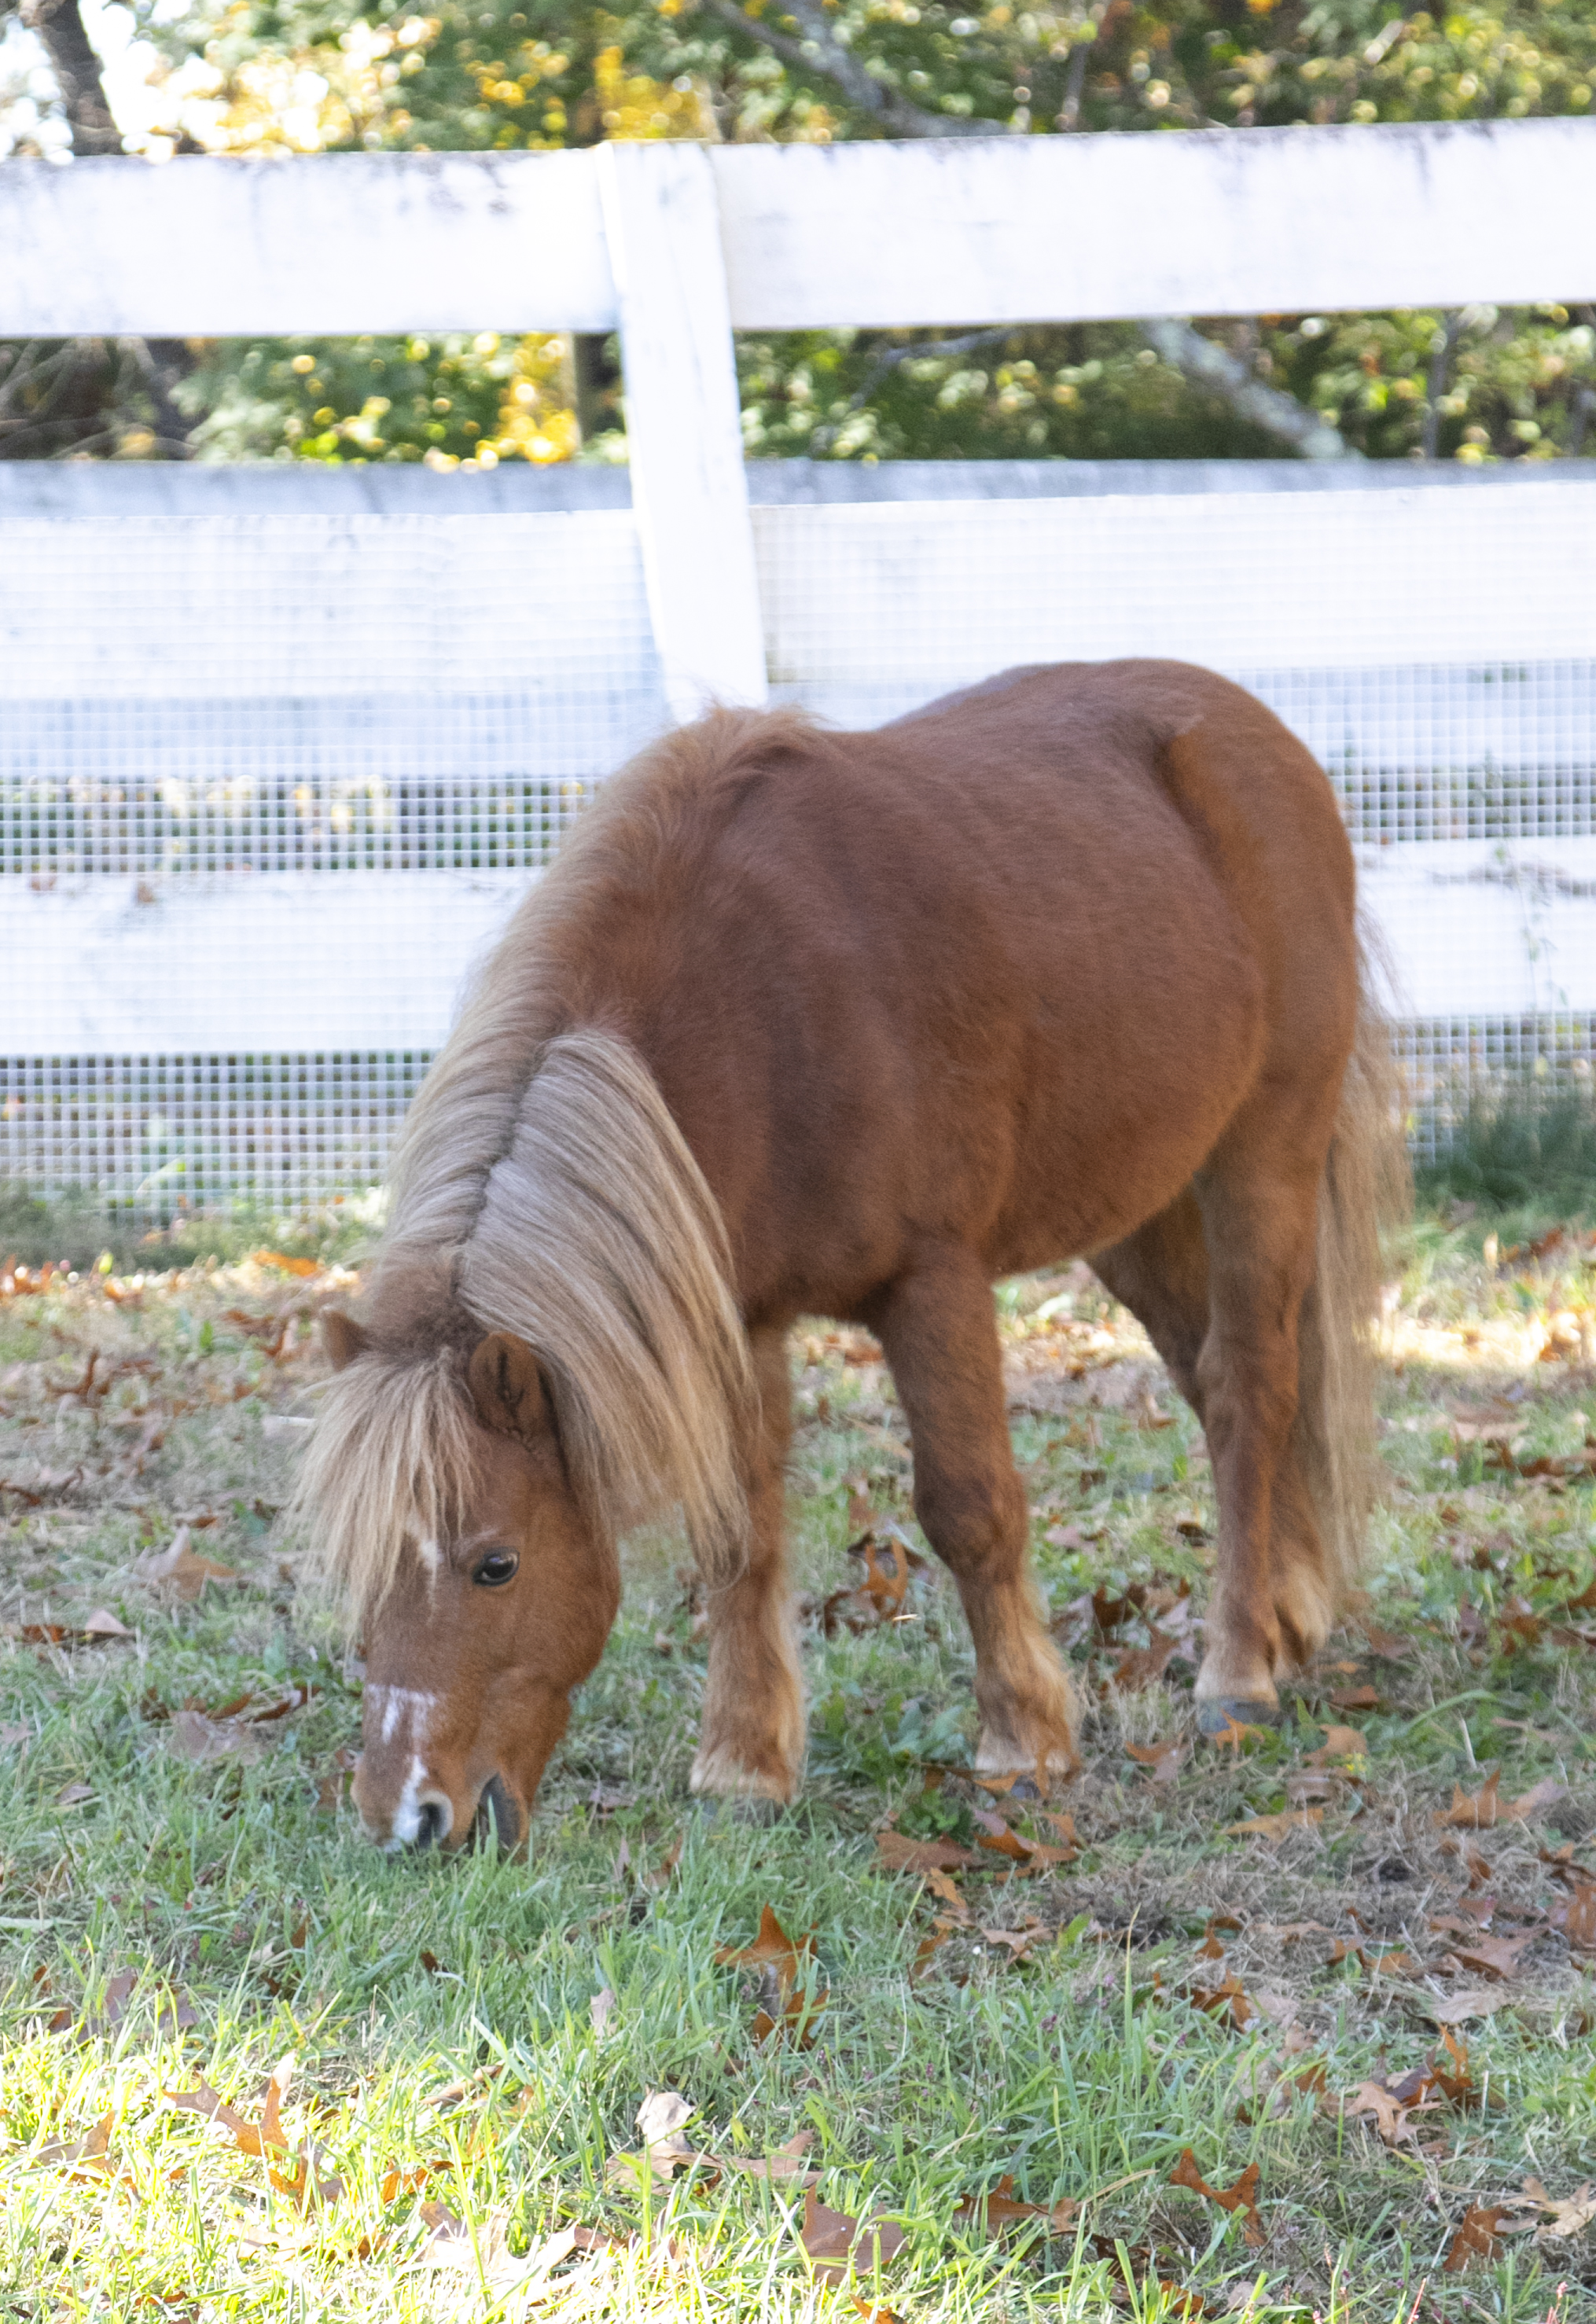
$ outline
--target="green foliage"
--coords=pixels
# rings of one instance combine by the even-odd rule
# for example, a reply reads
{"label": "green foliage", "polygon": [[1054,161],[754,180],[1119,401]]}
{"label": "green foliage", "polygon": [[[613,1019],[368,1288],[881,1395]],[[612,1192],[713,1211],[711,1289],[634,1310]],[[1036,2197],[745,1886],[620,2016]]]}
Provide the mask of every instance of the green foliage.
{"label": "green foliage", "polygon": [[560,392],[562,341],[506,338],[492,331],[468,336],[225,343],[212,346],[178,392],[186,410],[203,417],[193,439],[202,457],[298,457],[330,463],[424,459],[451,466],[463,459],[563,458],[572,449],[568,398]]}

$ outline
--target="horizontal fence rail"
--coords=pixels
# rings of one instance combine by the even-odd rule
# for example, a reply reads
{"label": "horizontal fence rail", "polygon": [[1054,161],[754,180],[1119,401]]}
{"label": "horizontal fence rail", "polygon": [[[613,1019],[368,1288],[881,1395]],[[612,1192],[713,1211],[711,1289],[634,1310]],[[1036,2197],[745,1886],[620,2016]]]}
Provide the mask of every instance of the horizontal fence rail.
{"label": "horizontal fence rail", "polygon": [[603,178],[615,159],[656,196],[671,230],[695,199],[716,220],[731,326],[749,330],[1112,318],[1166,313],[1232,314],[1596,297],[1596,124],[1545,120],[978,139],[913,144],[625,146],[542,154],[300,156],[291,161],[181,157],[159,166],[124,158],[0,163],[0,331],[257,336],[430,329],[610,329],[622,321]]}

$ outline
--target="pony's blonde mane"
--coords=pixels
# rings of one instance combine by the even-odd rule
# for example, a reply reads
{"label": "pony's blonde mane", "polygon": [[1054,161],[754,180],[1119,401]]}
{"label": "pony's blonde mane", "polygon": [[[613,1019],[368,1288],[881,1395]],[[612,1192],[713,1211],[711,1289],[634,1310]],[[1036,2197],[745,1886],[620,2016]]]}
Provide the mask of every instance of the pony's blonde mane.
{"label": "pony's blonde mane", "polygon": [[724,1221],[710,1188],[642,1058],[617,1032],[587,1021],[567,940],[588,899],[613,878],[648,882],[683,810],[739,758],[756,722],[728,714],[669,740],[613,785],[492,955],[410,1113],[392,1175],[391,1222],[373,1272],[365,1349],[329,1382],[300,1471],[294,1513],[356,1613],[379,1601],[409,1549],[456,1532],[474,1487],[482,1441],[465,1379],[470,1350],[485,1332],[511,1332],[531,1346],[549,1383],[564,1458],[588,1523],[607,1540],[677,1504],[701,1567],[713,1582],[730,1578],[744,1556],[747,1518],[743,1450],[756,1396]]}

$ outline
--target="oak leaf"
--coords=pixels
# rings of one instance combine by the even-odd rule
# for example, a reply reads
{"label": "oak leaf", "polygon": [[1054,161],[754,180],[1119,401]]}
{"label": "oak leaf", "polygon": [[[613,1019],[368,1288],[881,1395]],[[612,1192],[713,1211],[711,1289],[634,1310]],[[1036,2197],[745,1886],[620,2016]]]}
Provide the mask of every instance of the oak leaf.
{"label": "oak leaf", "polygon": [[1185,1745],[1178,1736],[1153,1745],[1127,1744],[1128,1756],[1147,1769],[1152,1784],[1162,1784],[1175,1780],[1185,1757]]}
{"label": "oak leaf", "polygon": [[1253,2246],[1261,2246],[1266,2239],[1257,2200],[1261,2168],[1256,2161],[1249,2164],[1228,2190],[1215,2190],[1203,2179],[1191,2149],[1184,2149],[1168,2183],[1191,2190],[1232,2214],[1242,2213],[1245,2240]]}
{"label": "oak leaf", "polygon": [[955,2208],[955,2217],[980,2231],[992,2236],[1003,2225],[1015,2221],[1043,2220],[1050,2231],[1062,2234],[1072,2230],[1081,2206],[1074,2199],[1064,2199],[1050,2208],[1015,2198],[1012,2174],[1003,2174],[994,2190],[984,2195],[964,2197]]}
{"label": "oak leaf", "polygon": [[799,2239],[819,2281],[834,2284],[844,2283],[850,2273],[870,2273],[887,2264],[903,2248],[906,2239],[902,2227],[890,2219],[876,2216],[863,2222],[817,2203],[812,2188],[806,2190],[804,2221]]}
{"label": "oak leaf", "polygon": [[1481,2206],[1471,2206],[1455,2230],[1443,2264],[1444,2273],[1461,2273],[1477,2259],[1490,2262],[1499,2257],[1505,2246],[1501,2231],[1504,2223],[1512,2217],[1512,2207],[1505,2205]]}
{"label": "oak leaf", "polygon": [[917,1874],[967,1868],[980,1861],[973,1852],[955,1842],[947,1840],[917,1840],[894,1831],[882,1831],[876,1835],[877,1852],[884,1868]]}
{"label": "oak leaf", "polygon": [[1282,1840],[1292,1832],[1316,1825],[1323,1821],[1324,1808],[1319,1806],[1309,1806],[1243,1820],[1225,1828],[1228,1836],[1250,1835],[1274,1841]]}

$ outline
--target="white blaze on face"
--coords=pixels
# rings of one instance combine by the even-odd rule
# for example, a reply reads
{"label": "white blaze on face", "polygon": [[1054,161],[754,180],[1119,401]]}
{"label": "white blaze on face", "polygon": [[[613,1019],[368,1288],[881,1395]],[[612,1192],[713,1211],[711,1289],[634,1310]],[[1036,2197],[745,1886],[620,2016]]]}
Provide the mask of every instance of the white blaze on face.
{"label": "white blaze on face", "polygon": [[441,1550],[438,1541],[430,1537],[420,1537],[418,1542],[418,1549],[420,1556],[429,1580],[436,1580],[441,1566]]}
{"label": "white blaze on face", "polygon": [[404,1734],[417,1750],[426,1743],[433,1711],[438,1706],[440,1697],[431,1692],[367,1682],[365,1696],[381,1717],[376,1739],[385,1746]]}
{"label": "white blaze on face", "polygon": [[392,1819],[390,1848],[411,1845],[419,1836],[424,1805],[440,1809],[444,1820],[438,1838],[446,1838],[452,1824],[452,1806],[437,1790],[429,1791],[423,1799],[422,1787],[428,1781],[424,1760],[419,1754],[412,1757],[401,1793]]}

